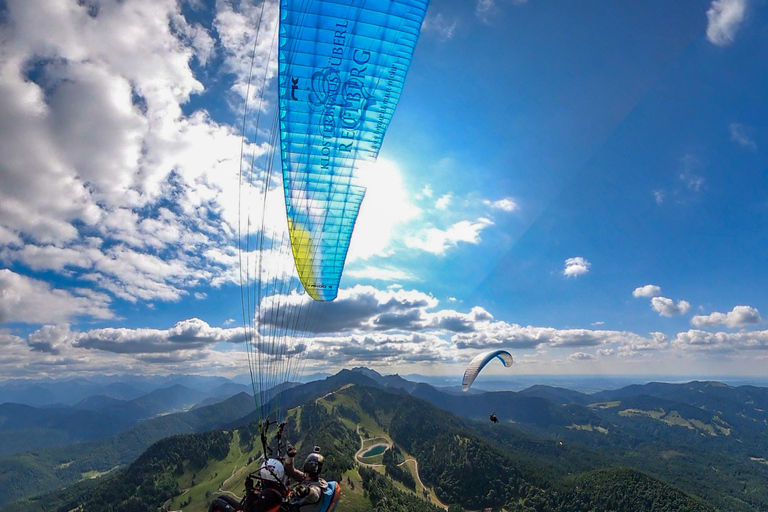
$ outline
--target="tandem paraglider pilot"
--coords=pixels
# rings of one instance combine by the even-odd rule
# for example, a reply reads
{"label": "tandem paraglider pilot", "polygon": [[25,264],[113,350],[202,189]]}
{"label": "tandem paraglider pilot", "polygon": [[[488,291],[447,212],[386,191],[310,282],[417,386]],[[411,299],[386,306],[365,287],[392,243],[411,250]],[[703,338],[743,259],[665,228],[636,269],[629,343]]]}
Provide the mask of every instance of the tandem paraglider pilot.
{"label": "tandem paraglider pilot", "polygon": [[294,467],[294,458],[297,452],[295,448],[289,446],[286,452],[285,467],[287,477],[299,483],[293,489],[289,503],[293,510],[300,512],[323,512],[334,509],[340,493],[340,488],[336,482],[329,483],[319,476],[323,466],[324,458],[320,453],[320,448],[315,446],[313,452],[306,457],[301,472]]}
{"label": "tandem paraglider pilot", "polygon": [[262,463],[258,471],[248,477],[245,482],[246,492],[245,497],[239,501],[227,495],[220,495],[211,504],[208,512],[278,512],[289,495],[288,481],[283,464],[278,459],[268,459]]}
{"label": "tandem paraglider pilot", "polygon": [[[240,501],[228,495],[220,495],[211,504],[208,512],[331,512],[335,509],[341,494],[341,488],[336,481],[328,482],[320,477],[324,460],[319,447],[315,447],[305,460],[301,470],[295,469],[293,460],[296,455],[296,449],[289,446],[286,452],[285,466],[279,458],[270,458],[263,462],[258,470],[248,476],[245,483],[246,493],[244,498]],[[292,488],[288,487],[291,480],[298,483]]]}

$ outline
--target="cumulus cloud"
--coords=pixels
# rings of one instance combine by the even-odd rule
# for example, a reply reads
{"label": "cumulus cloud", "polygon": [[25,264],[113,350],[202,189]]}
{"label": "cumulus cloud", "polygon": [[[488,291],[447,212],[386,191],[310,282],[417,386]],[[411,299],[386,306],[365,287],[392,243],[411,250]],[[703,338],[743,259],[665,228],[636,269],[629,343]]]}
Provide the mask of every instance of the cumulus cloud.
{"label": "cumulus cloud", "polygon": [[[0,330],[0,377],[59,377],[125,373],[134,374],[144,373],[163,374],[175,373],[226,374],[240,373],[247,365],[245,352],[238,350],[222,352],[194,337],[206,336],[205,327],[189,329],[194,320],[187,320],[169,330],[135,329],[123,329],[110,332],[99,329],[85,332],[73,330],[67,325],[46,325],[29,335],[26,339]],[[209,333],[212,344],[216,338],[215,334]],[[238,340],[236,335],[230,337],[233,342]],[[99,339],[100,348],[94,346]],[[88,343],[95,343],[87,348]]]}
{"label": "cumulus cloud", "polygon": [[576,352],[569,355],[567,359],[572,362],[587,361],[594,360],[595,356],[591,354],[583,352]]}
{"label": "cumulus cloud", "polygon": [[434,297],[415,290],[392,289],[384,291],[368,286],[356,286],[350,289],[341,290],[337,299],[331,303],[319,306],[298,295],[267,298],[267,302],[270,306],[262,310],[262,325],[268,325],[278,309],[289,315],[291,307],[304,307],[303,314],[312,315],[312,307],[323,307],[323,322],[316,327],[317,332],[327,339],[339,337],[348,338],[375,335],[379,340],[395,335],[426,335],[439,338],[459,351],[497,348],[522,349],[539,349],[543,347],[564,347],[577,348],[615,346],[628,346],[634,351],[663,347],[653,335],[649,338],[629,332],[621,331],[578,329],[560,329],[545,327],[524,326],[496,320],[490,312],[480,307],[473,307],[467,312],[439,308],[439,303]]}
{"label": "cumulus cloud", "polygon": [[706,14],[708,21],[706,32],[707,38],[712,44],[719,46],[726,46],[733,43],[737,33],[745,19],[747,3],[747,0],[714,0],[711,4]]}
{"label": "cumulus cloud", "polygon": [[558,329],[547,327],[522,326],[501,321],[488,323],[475,329],[473,333],[458,333],[452,337],[458,348],[481,348],[486,349],[508,347],[520,349],[546,347],[569,347],[576,348],[593,347],[611,344],[623,345],[628,344],[633,344],[638,346],[650,343],[648,339],[634,333],[623,331],[577,329]]}
{"label": "cumulus cloud", "polygon": [[[223,248],[232,243],[240,213],[237,206],[240,135],[231,127],[217,123],[204,111],[186,113],[182,107],[195,95],[205,94],[204,85],[192,70],[192,60],[203,66],[210,62],[217,42],[222,49],[226,69],[233,71],[234,89],[248,77],[245,64],[236,65],[237,58],[250,60],[254,17],[261,13],[245,4],[240,12],[226,2],[217,3],[216,34],[184,17],[180,3],[168,0],[103,1],[94,11],[87,2],[57,2],[50,0],[10,0],[3,16],[3,51],[0,57],[0,130],[4,134],[0,141],[0,260],[7,266],[60,273],[81,287],[92,287],[129,301],[177,300],[200,281],[210,282],[232,271],[205,258],[208,248]],[[257,65],[266,61],[272,40],[264,30],[266,44],[257,48]],[[267,145],[246,144],[247,152],[257,156],[267,151]],[[267,24],[275,25],[276,5],[267,5]],[[248,52],[234,50],[237,45],[248,45]]]}
{"label": "cumulus cloud", "polygon": [[395,329],[420,329],[428,319],[427,310],[438,306],[438,300],[428,294],[414,290],[393,289],[381,290],[371,286],[356,285],[352,288],[340,290],[336,299],[329,303],[317,303],[304,294],[278,295],[266,297],[260,310],[261,322],[265,325],[279,323],[283,317],[278,313],[281,309],[286,314],[300,314],[313,315],[322,313],[322,321],[314,328],[316,333],[325,333]]}
{"label": "cumulus cloud", "polygon": [[662,190],[654,190],[653,193],[656,204],[659,205],[663,204],[665,197],[665,192]]}
{"label": "cumulus cloud", "polygon": [[453,195],[449,193],[442,196],[435,202],[435,208],[439,210],[446,210],[450,206]]}
{"label": "cumulus cloud", "polygon": [[742,147],[754,150],[758,149],[756,143],[750,133],[749,128],[739,123],[730,123],[729,128],[731,139]]}
{"label": "cumulus cloud", "polygon": [[107,295],[80,288],[71,292],[55,288],[43,281],[19,274],[7,269],[0,269],[0,323],[20,322],[27,323],[66,322],[73,318],[84,317],[103,319],[110,319],[115,316],[110,309],[111,301]]}
{"label": "cumulus cloud", "polygon": [[[318,316],[322,309],[323,323],[306,322],[303,334],[293,335],[285,347],[288,354],[301,354],[309,367],[320,364],[324,367],[355,364],[387,366],[412,364],[461,363],[476,351],[497,348],[516,350],[536,350],[538,355],[549,349],[577,349],[570,361],[607,356],[632,357],[669,349],[669,340],[661,333],[652,333],[648,336],[622,331],[525,326],[498,320],[486,309],[476,306],[466,311],[441,308],[437,299],[417,290],[405,290],[399,287],[381,291],[367,285],[341,290],[336,301],[326,304],[316,303],[299,294],[265,297],[258,324],[264,333],[272,332],[272,325],[281,323],[274,314],[293,315],[299,307],[305,318]],[[104,328],[81,331],[72,330],[66,325],[45,325],[25,339],[0,330],[0,364],[12,364],[16,366],[0,366],[0,373],[20,375],[33,370],[45,375],[103,371],[107,367],[111,373],[139,371],[166,372],[237,372],[247,365],[243,342],[247,337],[245,328],[213,327],[201,319],[189,318],[167,329],[133,328]],[[261,341],[270,342],[269,334]],[[272,354],[273,359],[284,355]]]}
{"label": "cumulus cloud", "polygon": [[507,212],[512,212],[518,210],[519,208],[518,204],[511,198],[507,197],[495,201],[485,200],[484,199],[483,203],[491,208],[501,210]]}
{"label": "cumulus cloud", "polygon": [[673,341],[673,345],[677,348],[683,350],[722,352],[735,352],[741,350],[768,350],[768,331],[739,332],[735,333],[718,332],[714,333],[692,329],[688,331],[679,333]]}
{"label": "cumulus cloud", "polygon": [[427,228],[423,230],[415,236],[410,236],[405,238],[405,243],[408,248],[417,249],[437,255],[444,255],[449,248],[456,247],[462,242],[476,245],[480,243],[482,231],[488,227],[494,224],[490,219],[480,217],[475,221],[464,220],[455,223],[447,229],[443,230],[438,228]]}
{"label": "cumulus cloud", "polygon": [[187,351],[201,348],[222,342],[235,343],[242,343],[245,339],[245,331],[241,328],[234,328],[226,329],[209,326],[206,322],[196,318],[178,322],[173,328],[165,330],[149,329],[107,328],[93,330],[75,335],[73,346],[81,348],[94,349],[115,353],[144,354],[166,353],[183,350]]}
{"label": "cumulus cloud", "polygon": [[653,310],[657,312],[660,316],[669,317],[686,314],[691,308],[690,303],[684,300],[679,300],[676,305],[673,299],[657,296],[651,299],[651,306]]}
{"label": "cumulus cloud", "polygon": [[658,286],[649,284],[637,288],[633,291],[632,295],[637,298],[642,297],[646,297],[650,298],[661,294],[661,288]]}
{"label": "cumulus cloud", "polygon": [[399,334],[395,333],[373,333],[364,335],[353,335],[345,337],[325,337],[315,338],[306,356],[309,361],[323,361],[327,364],[348,366],[357,364],[372,365],[393,365],[407,363],[416,363],[423,366],[440,362],[456,362],[457,356],[450,343],[435,335],[424,333]]}
{"label": "cumulus cloud", "polygon": [[565,261],[565,269],[564,267],[563,275],[567,277],[577,277],[588,273],[591,265],[592,264],[582,257],[575,257],[569,258]]}
{"label": "cumulus cloud", "polygon": [[623,343],[618,348],[618,355],[621,357],[633,357],[643,352],[657,351],[666,349],[670,346],[670,342],[668,338],[665,334],[658,332],[652,332],[649,337],[645,338],[638,337],[630,339]]}
{"label": "cumulus cloud", "polygon": [[739,328],[758,323],[762,321],[761,317],[757,309],[746,305],[736,306],[728,313],[714,312],[708,315],[696,315],[691,320],[691,324],[696,327],[702,328],[713,327],[719,325],[725,325],[730,328]]}

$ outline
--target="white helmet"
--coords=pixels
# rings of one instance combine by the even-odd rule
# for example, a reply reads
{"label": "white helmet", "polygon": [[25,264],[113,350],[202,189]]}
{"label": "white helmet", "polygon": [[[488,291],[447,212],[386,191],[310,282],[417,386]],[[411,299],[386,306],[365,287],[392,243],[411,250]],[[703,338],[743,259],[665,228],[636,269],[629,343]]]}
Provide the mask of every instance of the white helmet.
{"label": "white helmet", "polygon": [[262,480],[274,481],[275,482],[285,483],[285,473],[283,464],[278,459],[269,459],[263,462],[259,470],[259,475]]}

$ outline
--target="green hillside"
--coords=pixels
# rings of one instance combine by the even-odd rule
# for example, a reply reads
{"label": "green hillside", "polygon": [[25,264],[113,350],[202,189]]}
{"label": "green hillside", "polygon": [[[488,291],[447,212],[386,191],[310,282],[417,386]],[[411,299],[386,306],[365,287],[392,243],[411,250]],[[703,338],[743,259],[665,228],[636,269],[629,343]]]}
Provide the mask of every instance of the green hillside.
{"label": "green hillside", "polygon": [[220,403],[183,413],[172,414],[145,421],[123,432],[108,438],[56,448],[44,449],[16,454],[0,458],[0,507],[15,499],[56,489],[76,482],[112,472],[133,461],[145,450],[157,441],[175,434],[201,432],[215,428],[224,421],[233,421],[254,408],[253,398],[243,393]]}
{"label": "green hillside", "polygon": [[[493,429],[483,424],[471,423],[409,395],[352,384],[289,411],[285,434],[295,444],[301,458],[318,444],[326,455],[325,478],[339,481],[344,489],[338,512],[435,512],[450,507],[452,511],[477,510],[490,506],[496,512],[570,511],[696,512],[717,510],[702,501],[658,479],[633,470],[611,467],[611,459],[580,445],[538,438],[509,428]],[[236,429],[175,436],[156,443],[125,470],[6,507],[7,511],[71,510],[78,508],[84,512],[155,512],[159,509],[204,512],[215,495],[225,492],[242,497],[244,476],[258,465],[259,447],[254,444],[255,422]]]}

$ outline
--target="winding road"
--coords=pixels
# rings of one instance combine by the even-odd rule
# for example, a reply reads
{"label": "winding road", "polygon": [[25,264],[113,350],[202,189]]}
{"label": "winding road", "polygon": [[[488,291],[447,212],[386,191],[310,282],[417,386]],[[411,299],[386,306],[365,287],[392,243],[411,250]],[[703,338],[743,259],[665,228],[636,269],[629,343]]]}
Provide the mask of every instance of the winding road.
{"label": "winding road", "polygon": [[[360,449],[355,453],[355,461],[359,464],[366,467],[384,467],[384,464],[370,464],[363,462],[358,458],[363,451],[368,450],[373,447],[364,448],[364,441],[365,441],[359,431],[360,427],[358,424],[356,431],[359,437],[360,437],[361,445]],[[420,486],[424,489],[429,490],[423,483],[420,477],[418,469],[418,460],[414,458],[408,458],[396,465],[401,466],[410,461],[414,462],[415,475],[414,475]],[[392,444],[388,442],[386,443],[379,443],[388,445],[388,449],[392,449]],[[448,507],[441,503],[440,504],[447,510]],[[387,440],[382,437],[379,438],[381,439]],[[371,438],[374,439],[379,439],[377,438]]]}

